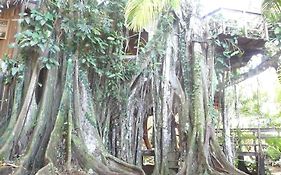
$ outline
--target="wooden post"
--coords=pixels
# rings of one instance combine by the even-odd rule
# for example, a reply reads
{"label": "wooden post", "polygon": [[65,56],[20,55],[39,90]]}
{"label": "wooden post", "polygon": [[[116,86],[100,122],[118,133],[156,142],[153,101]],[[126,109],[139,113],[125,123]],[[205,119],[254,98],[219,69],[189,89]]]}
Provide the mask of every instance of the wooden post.
{"label": "wooden post", "polygon": [[226,34],[226,28],[225,21],[223,21],[222,24],[222,33],[225,34]]}
{"label": "wooden post", "polygon": [[259,153],[258,156],[258,168],[257,166],[258,170],[259,171],[257,171],[259,175],[265,175],[265,168],[264,155],[261,153]]}
{"label": "wooden post", "polygon": [[245,36],[247,39],[248,35],[248,29],[246,28],[248,28],[246,20],[246,13],[243,9],[243,23],[244,27],[243,25],[244,29]]}
{"label": "wooden post", "polygon": [[248,34],[247,23],[245,21],[244,27],[245,37],[248,38]]}
{"label": "wooden post", "polygon": [[269,40],[268,27],[267,23],[264,19],[264,28],[265,36],[265,40]]}

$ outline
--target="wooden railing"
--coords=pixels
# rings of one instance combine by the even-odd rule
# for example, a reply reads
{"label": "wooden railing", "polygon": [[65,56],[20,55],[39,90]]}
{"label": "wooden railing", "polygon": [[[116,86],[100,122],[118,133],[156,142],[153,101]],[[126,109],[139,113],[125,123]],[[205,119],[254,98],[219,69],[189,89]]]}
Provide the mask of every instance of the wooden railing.
{"label": "wooden railing", "polygon": [[[261,149],[261,151],[264,151],[268,146],[265,141],[266,139],[271,138],[281,138],[281,128],[241,128],[237,129],[231,129],[231,140],[233,145],[231,147],[236,148],[237,154],[242,155],[254,155],[258,154],[258,150]],[[218,137],[222,137],[222,129],[217,129],[216,132]]]}
{"label": "wooden railing", "polygon": [[266,22],[262,16],[261,14],[246,11],[238,10],[224,8],[220,8],[216,10],[203,17],[206,21],[210,31],[211,35],[216,34],[235,35],[235,34],[243,37],[255,39],[261,39],[268,40],[268,28]]}
{"label": "wooden railing", "polygon": [[[269,138],[273,138],[280,137],[281,139],[281,128],[243,128],[239,129],[231,129],[231,134],[232,146],[235,150],[236,154],[235,157],[240,156],[251,156],[256,157],[257,165],[257,171],[261,175],[265,174],[265,169],[264,158],[265,156],[264,151],[269,146],[265,143],[265,139]],[[168,153],[171,154],[168,156],[169,160],[169,168],[173,170],[177,171],[179,167],[180,161],[179,156],[180,158],[179,152],[176,151]],[[154,167],[154,158],[155,154],[154,149],[150,149],[146,150],[142,150],[142,158],[143,158],[142,162],[144,163],[144,157],[153,157],[153,164],[143,164],[143,168],[147,170],[152,172]],[[219,138],[223,136],[222,129],[216,129],[216,134]],[[245,140],[249,140],[246,143]]]}
{"label": "wooden railing", "polygon": [[[233,147],[235,151],[235,157],[241,157],[248,156],[255,157],[257,168],[256,166],[256,171],[260,175],[264,175],[265,173],[265,153],[266,149],[269,145],[267,144],[265,140],[271,138],[281,138],[281,128],[240,128],[238,129],[231,129],[230,134],[231,132],[232,149]],[[216,132],[218,137],[222,137],[223,136],[222,129],[217,129]]]}

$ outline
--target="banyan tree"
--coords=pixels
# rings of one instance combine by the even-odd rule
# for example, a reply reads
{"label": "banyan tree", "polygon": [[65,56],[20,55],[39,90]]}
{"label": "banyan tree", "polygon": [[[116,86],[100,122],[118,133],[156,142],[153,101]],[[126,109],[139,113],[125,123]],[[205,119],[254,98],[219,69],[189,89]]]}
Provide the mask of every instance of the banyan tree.
{"label": "banyan tree", "polygon": [[[212,43],[208,38],[205,27],[197,16],[197,2],[188,0],[174,1],[121,1],[107,0],[103,1],[87,0],[43,0],[41,1],[10,1],[2,2],[2,12],[10,8],[18,7],[19,11],[18,19],[20,23],[17,28],[12,54],[3,56],[0,90],[0,157],[1,161],[0,174],[6,175],[11,174],[24,175],[35,174],[40,175],[69,174],[128,175],[141,175],[145,174],[141,167],[143,146],[154,151],[154,174],[189,174],[244,174],[229,163],[216,139],[211,114],[216,85],[215,81],[214,50]],[[155,22],[153,32],[147,41],[142,41],[141,32],[137,33],[137,56],[125,56],[130,38],[125,24],[124,9],[127,2],[127,22],[133,22],[139,14],[134,12],[155,12],[155,18],[151,17]],[[147,123],[149,117],[152,125],[152,138],[147,138]],[[171,157],[176,157],[178,170],[171,168]],[[139,16],[137,20],[148,20]],[[177,152],[176,156],[170,156],[172,152]]]}

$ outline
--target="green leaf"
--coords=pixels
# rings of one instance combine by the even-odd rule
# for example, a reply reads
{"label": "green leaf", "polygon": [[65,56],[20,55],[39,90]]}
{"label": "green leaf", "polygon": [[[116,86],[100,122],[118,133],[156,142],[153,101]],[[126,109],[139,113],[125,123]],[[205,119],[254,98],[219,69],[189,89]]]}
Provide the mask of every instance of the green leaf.
{"label": "green leaf", "polygon": [[281,33],[281,28],[280,27],[276,27],[274,30],[274,34],[278,35],[279,34]]}
{"label": "green leaf", "polygon": [[41,50],[42,52],[45,51],[46,48],[44,44],[38,44],[38,46]]}
{"label": "green leaf", "polygon": [[35,19],[37,21],[39,21],[43,19],[41,16],[36,16]]}
{"label": "green leaf", "polygon": [[18,70],[18,68],[17,67],[13,67],[11,71],[13,77],[14,76],[17,74]]}
{"label": "green leaf", "polygon": [[30,18],[24,18],[24,21],[28,24],[30,24],[30,20],[31,22]]}
{"label": "green leaf", "polygon": [[106,38],[109,39],[107,40],[113,41],[116,39],[110,36]]}
{"label": "green leaf", "polygon": [[43,20],[40,21],[41,26],[44,26],[42,25],[46,24],[47,21]]}
{"label": "green leaf", "polygon": [[52,64],[47,63],[46,66],[47,69],[50,70],[52,66],[50,65]]}
{"label": "green leaf", "polygon": [[55,45],[53,47],[56,52],[59,52],[60,50],[59,46]]}
{"label": "green leaf", "polygon": [[59,66],[59,62],[56,60],[54,60],[53,63],[54,65]]}

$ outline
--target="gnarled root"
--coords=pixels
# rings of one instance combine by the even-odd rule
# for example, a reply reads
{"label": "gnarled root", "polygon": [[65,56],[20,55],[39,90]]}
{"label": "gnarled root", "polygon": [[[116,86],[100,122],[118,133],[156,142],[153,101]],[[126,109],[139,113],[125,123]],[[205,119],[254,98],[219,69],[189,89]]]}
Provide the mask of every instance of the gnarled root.
{"label": "gnarled root", "polygon": [[246,173],[242,172],[229,163],[225,156],[221,150],[221,149],[215,138],[215,134],[210,125],[206,131],[206,134],[207,138],[205,138],[205,143],[201,142],[195,137],[195,141],[193,145],[189,145],[190,151],[189,149],[190,155],[189,153],[186,157],[184,164],[178,175],[185,175],[194,174],[203,175],[207,173],[207,174],[216,175],[247,175]]}

